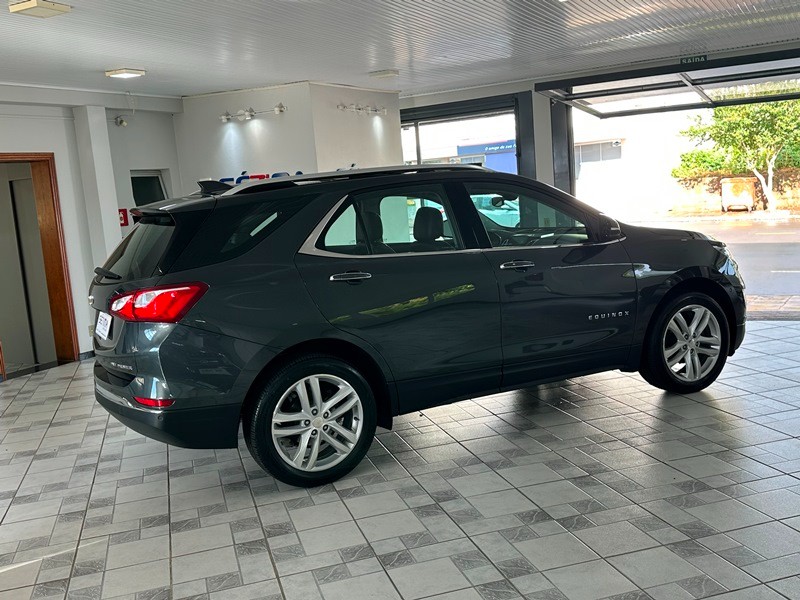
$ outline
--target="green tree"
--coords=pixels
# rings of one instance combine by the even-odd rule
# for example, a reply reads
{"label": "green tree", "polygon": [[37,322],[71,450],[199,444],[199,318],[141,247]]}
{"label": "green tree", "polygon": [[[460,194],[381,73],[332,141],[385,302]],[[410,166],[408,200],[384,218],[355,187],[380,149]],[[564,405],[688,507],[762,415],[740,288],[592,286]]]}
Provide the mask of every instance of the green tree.
{"label": "green tree", "polygon": [[672,176],[678,179],[691,179],[718,174],[727,175],[734,171],[726,154],[717,148],[709,149],[698,148],[680,155],[680,165],[672,170]]}
{"label": "green tree", "polygon": [[760,182],[769,209],[773,210],[777,203],[774,188],[774,176],[776,164],[786,148],[796,149],[800,145],[800,100],[770,102],[713,108],[710,120],[699,116],[690,128],[682,133],[699,144],[712,143],[713,147],[709,154],[688,153],[681,157],[681,165],[673,174],[690,173],[689,167],[695,166],[694,173],[704,162],[711,166],[719,166],[723,171],[736,172],[744,168],[753,173]]}

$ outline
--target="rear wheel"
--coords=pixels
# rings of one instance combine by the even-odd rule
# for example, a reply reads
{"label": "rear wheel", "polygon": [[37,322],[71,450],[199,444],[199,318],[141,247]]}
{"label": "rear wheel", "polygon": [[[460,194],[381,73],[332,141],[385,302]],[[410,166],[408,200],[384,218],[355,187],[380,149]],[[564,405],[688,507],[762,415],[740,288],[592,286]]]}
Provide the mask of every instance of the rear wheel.
{"label": "rear wheel", "polygon": [[657,315],[645,341],[644,353],[640,372],[649,383],[664,390],[676,393],[691,393],[704,389],[716,380],[725,364],[729,345],[729,328],[724,312],[712,298],[702,293],[687,293],[673,299]]}
{"label": "rear wheel", "polygon": [[376,410],[373,392],[363,376],[356,369],[337,358],[321,355],[310,355],[293,361],[282,368],[268,381],[259,395],[253,408],[244,420],[244,432],[249,450],[259,465],[278,479],[288,484],[305,487],[322,485],[338,479],[352,470],[363,458],[372,441],[376,426]]}

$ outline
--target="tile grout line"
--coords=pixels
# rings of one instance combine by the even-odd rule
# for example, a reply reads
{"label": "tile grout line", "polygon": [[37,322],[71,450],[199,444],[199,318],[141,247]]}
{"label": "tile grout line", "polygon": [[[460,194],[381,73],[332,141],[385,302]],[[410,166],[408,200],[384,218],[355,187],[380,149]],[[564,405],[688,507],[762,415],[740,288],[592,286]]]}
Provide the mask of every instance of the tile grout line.
{"label": "tile grout line", "polygon": [[[266,534],[265,527],[258,508],[258,504],[254,494],[250,480],[247,475],[247,470],[244,463],[238,443],[239,437],[237,433],[237,446],[236,450],[238,458],[238,461],[242,468],[242,472],[251,498],[253,502],[253,506],[265,544],[269,561],[275,575],[275,578],[279,588],[280,593],[283,599],[288,600],[278,570],[276,562],[269,544],[269,539]],[[238,563],[238,555],[237,557],[237,565]]]}

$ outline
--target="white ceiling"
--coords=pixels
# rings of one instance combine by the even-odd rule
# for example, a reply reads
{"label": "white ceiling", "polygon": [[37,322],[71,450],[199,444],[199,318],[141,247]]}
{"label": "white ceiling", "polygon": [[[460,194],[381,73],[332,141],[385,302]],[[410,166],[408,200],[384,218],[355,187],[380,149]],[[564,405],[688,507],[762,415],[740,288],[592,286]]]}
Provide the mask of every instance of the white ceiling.
{"label": "white ceiling", "polygon": [[[186,95],[309,80],[397,90],[408,95],[534,78],[549,78],[596,69],[627,68],[638,62],[662,60],[689,54],[710,54],[800,41],[800,2],[796,0],[447,0],[66,0],[74,7],[70,14],[43,20],[0,11],[0,83],[19,83],[167,95]],[[103,70],[123,67],[147,69],[146,78],[118,82],[104,77]],[[399,79],[370,79],[368,71],[399,68]]]}

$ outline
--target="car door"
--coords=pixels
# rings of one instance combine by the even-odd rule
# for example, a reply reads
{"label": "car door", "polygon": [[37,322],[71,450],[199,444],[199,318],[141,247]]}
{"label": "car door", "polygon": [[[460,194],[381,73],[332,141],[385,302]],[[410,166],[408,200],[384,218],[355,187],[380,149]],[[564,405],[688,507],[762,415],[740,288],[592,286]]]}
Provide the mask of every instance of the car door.
{"label": "car door", "polygon": [[[466,191],[476,209],[478,227],[487,247],[484,253],[499,282],[502,310],[502,327],[504,362],[502,387],[514,387],[537,380],[552,379],[565,375],[621,366],[626,362],[632,341],[635,322],[636,284],[630,260],[622,244],[617,241],[599,242],[592,228],[598,218],[577,202],[572,205],[566,200],[546,191],[510,183],[485,181],[464,184]],[[509,212],[514,212],[513,225],[509,221]]]}
{"label": "car door", "polygon": [[368,342],[388,362],[398,386],[401,408],[404,412],[462,397],[499,390],[502,356],[500,333],[501,322],[498,285],[470,229],[467,236],[457,221],[459,213],[474,210],[462,194],[456,194],[462,204],[456,207],[446,185],[434,183],[377,188],[351,194],[334,208],[317,239],[307,242],[296,257],[296,263],[313,299],[331,325]]}

